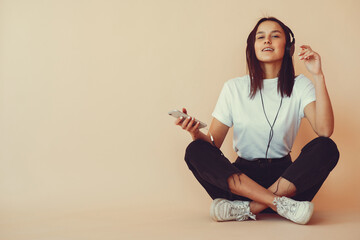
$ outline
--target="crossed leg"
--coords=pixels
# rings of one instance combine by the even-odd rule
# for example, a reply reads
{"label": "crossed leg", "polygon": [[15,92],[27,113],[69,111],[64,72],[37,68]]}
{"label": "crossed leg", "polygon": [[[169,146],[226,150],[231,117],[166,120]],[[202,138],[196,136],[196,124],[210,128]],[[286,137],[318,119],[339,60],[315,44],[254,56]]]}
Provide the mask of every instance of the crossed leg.
{"label": "crossed leg", "polygon": [[[234,167],[226,157],[224,157],[221,151],[207,142],[202,140],[196,140],[189,144],[186,150],[185,159],[186,163],[197,179],[202,185],[213,199],[218,198],[226,198],[228,195],[228,190],[237,195],[253,200],[250,205],[250,210],[254,215],[269,207],[276,211],[273,201],[275,197],[280,196],[290,197],[294,196],[298,197],[308,191],[311,191],[307,196],[303,196],[301,201],[309,201],[314,196],[337,163],[339,158],[339,152],[336,145],[330,138],[322,137],[318,137],[303,147],[299,156],[283,173],[278,175],[282,176],[267,189],[258,184],[244,173],[240,173],[241,169]],[[298,180],[290,182],[286,179]],[[296,182],[297,190],[292,182]]]}
{"label": "crossed leg", "polygon": [[275,211],[276,211],[276,207],[273,203],[274,198],[278,196],[282,196],[291,197],[295,195],[296,191],[295,185],[284,178],[281,177],[273,184],[267,189],[263,187],[254,181],[246,175],[242,173],[238,173],[230,176],[227,180],[230,191],[235,194],[246,197],[253,200],[250,204],[250,210],[253,214],[257,214],[269,207]]}

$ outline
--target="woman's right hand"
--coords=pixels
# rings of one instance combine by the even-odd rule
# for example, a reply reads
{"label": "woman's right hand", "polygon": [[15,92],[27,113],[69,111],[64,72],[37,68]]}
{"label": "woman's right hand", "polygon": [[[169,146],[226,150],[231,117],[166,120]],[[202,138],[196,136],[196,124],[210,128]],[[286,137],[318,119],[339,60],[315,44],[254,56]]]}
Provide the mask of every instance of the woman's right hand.
{"label": "woman's right hand", "polygon": [[[194,117],[189,116],[189,117],[185,119],[181,117],[179,118],[175,121],[175,125],[178,125],[182,127],[182,128],[190,133],[192,137],[195,137],[199,132],[199,128],[200,122],[195,122],[196,121]],[[182,110],[183,113],[187,114],[187,111],[184,107]],[[195,123],[195,125],[193,124]]]}

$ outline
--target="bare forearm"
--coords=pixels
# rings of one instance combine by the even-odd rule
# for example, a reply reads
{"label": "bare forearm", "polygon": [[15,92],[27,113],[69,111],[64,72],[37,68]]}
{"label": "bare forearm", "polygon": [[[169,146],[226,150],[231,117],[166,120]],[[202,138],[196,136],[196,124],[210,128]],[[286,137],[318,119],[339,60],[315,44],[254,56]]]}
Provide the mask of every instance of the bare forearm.
{"label": "bare forearm", "polygon": [[316,98],[316,104],[315,125],[316,129],[319,136],[323,136],[330,137],[334,129],[334,117],[330,99],[329,96],[326,86],[325,82],[325,78],[323,74],[318,74],[320,75],[314,75]]}
{"label": "bare forearm", "polygon": [[193,140],[201,139],[206,141],[212,144],[213,144],[209,135],[206,135],[200,131],[199,131],[195,134],[190,134]]}

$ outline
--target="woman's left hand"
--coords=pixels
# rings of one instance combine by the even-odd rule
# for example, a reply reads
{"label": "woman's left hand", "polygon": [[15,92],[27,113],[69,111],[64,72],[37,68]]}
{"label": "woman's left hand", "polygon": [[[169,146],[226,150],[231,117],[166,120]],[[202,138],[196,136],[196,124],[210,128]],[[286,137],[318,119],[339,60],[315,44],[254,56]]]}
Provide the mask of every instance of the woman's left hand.
{"label": "woman's left hand", "polygon": [[314,75],[318,75],[322,74],[321,61],[320,55],[311,49],[311,47],[307,45],[302,45],[300,46],[301,50],[299,54],[298,53],[300,61],[301,60],[304,60],[304,63],[307,69],[310,73]]}

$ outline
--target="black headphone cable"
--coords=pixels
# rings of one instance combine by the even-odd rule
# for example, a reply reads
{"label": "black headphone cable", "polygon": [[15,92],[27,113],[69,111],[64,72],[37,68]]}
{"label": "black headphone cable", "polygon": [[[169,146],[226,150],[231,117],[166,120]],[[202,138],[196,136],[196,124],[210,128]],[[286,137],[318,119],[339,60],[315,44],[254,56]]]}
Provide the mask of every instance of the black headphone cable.
{"label": "black headphone cable", "polygon": [[270,127],[269,139],[266,151],[265,158],[266,160],[267,158],[267,156],[270,145],[271,139],[272,141],[273,135],[274,133],[273,128],[278,116],[280,109],[282,105],[282,103],[283,97],[281,97],[280,105],[274,120],[273,124],[271,125],[266,113],[264,105],[263,97],[261,92],[261,88],[260,91],[260,93],[262,105],[265,116],[268,123]]}

